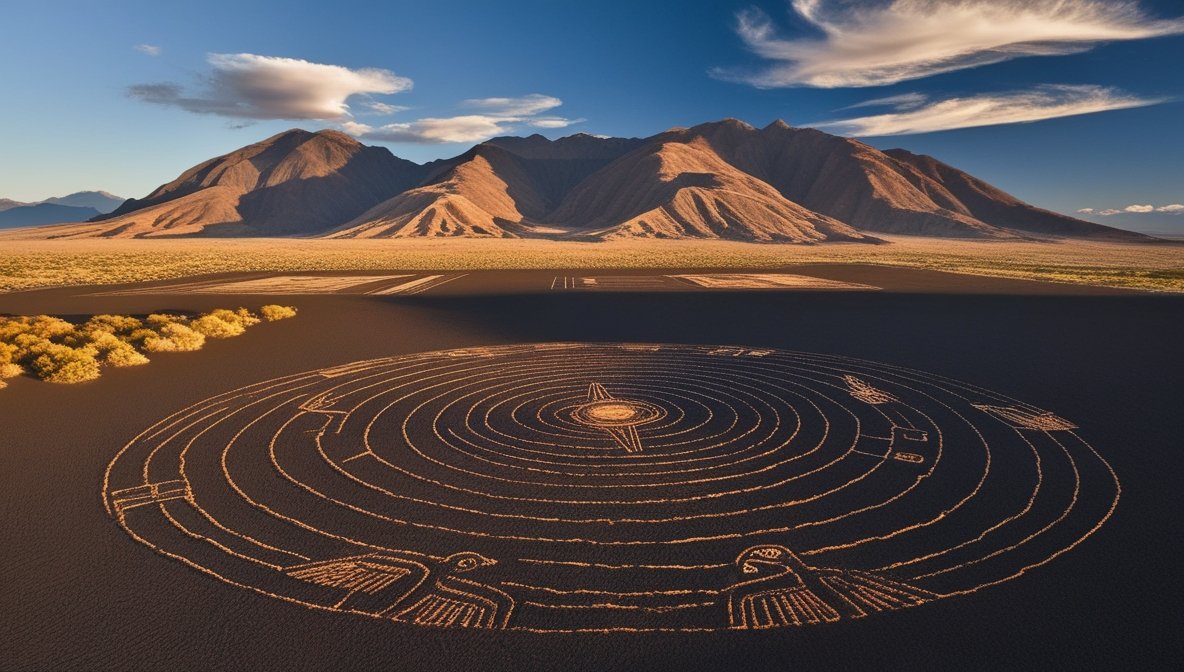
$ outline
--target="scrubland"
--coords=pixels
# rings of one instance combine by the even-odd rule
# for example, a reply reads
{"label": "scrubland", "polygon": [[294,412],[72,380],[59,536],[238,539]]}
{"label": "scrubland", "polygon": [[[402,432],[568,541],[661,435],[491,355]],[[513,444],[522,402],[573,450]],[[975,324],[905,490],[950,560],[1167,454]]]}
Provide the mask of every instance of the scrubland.
{"label": "scrubland", "polygon": [[651,240],[588,243],[503,239],[341,240],[262,239],[176,240],[5,240],[0,243],[0,290],[10,291],[50,286],[128,283],[234,271],[334,271],[413,270],[701,268],[768,269],[803,263],[859,263],[920,268],[970,274],[1175,292],[1184,291],[1184,246],[1176,244],[1121,244],[1072,241],[1046,242],[984,242],[894,236],[884,245],[837,243],[817,245],[775,245],[717,241]]}
{"label": "scrubland", "polygon": [[240,335],[248,328],[264,320],[273,321],[296,316],[296,309],[287,306],[265,305],[260,310],[261,317],[244,308],[215,310],[195,316],[159,312],[142,318],[124,315],[95,315],[80,325],[49,315],[0,317],[0,388],[7,386],[3,379],[11,378],[27,373],[46,382],[59,383],[77,383],[99,378],[103,367],[128,367],[150,363],[146,353],[195,351],[202,348],[207,339],[229,338]]}

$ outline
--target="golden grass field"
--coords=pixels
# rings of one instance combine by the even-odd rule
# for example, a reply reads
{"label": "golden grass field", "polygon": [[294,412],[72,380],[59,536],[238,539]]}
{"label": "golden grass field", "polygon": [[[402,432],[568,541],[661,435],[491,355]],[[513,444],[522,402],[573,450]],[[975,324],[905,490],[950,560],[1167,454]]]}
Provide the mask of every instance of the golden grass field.
{"label": "golden grass field", "polygon": [[1141,245],[1083,242],[989,242],[907,237],[886,237],[892,244],[775,245],[717,241],[667,241],[657,240],[586,243],[533,240],[480,239],[316,240],[290,239],[60,240],[56,241],[6,240],[0,246],[0,292],[53,286],[127,283],[233,271],[561,269],[699,268],[768,269],[803,263],[856,263],[911,267],[970,274],[1184,293],[1184,245]]}

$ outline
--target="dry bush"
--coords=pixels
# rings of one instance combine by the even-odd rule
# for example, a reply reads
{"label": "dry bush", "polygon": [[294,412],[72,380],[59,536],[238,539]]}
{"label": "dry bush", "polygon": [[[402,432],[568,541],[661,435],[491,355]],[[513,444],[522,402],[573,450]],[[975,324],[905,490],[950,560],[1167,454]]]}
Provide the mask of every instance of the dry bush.
{"label": "dry bush", "polygon": [[46,340],[71,336],[74,332],[74,325],[62,319],[43,315],[32,317],[17,317],[0,319],[0,341],[11,342],[18,337],[24,335]]}
{"label": "dry bush", "polygon": [[93,316],[79,329],[87,333],[106,333],[122,337],[141,329],[143,325],[142,321],[134,317],[128,316],[104,314]]}
{"label": "dry bush", "polygon": [[[194,318],[173,314],[152,314],[143,320],[123,315],[97,315],[80,325],[46,315],[27,317],[0,317],[0,387],[6,386],[1,379],[17,376],[27,371],[48,382],[65,383],[81,382],[99,377],[101,366],[127,367],[146,364],[150,361],[140,350],[151,352],[182,352],[202,349],[207,338],[226,338],[242,334],[246,328],[262,321],[259,317],[245,308],[214,310]],[[287,317],[295,314],[294,309],[269,305]]]}
{"label": "dry bush", "polygon": [[[240,307],[234,311],[235,316],[246,326],[253,326],[260,323],[261,319],[256,315],[244,307]],[[217,310],[213,313],[221,312]]]}
{"label": "dry bush", "polygon": [[229,322],[212,315],[203,315],[193,320],[189,326],[195,331],[209,338],[220,339],[234,337],[244,333],[245,328],[240,322]]}
{"label": "dry bush", "polygon": [[188,321],[185,316],[172,314],[158,313],[154,313],[147,316],[144,321],[148,327],[157,329],[165,325],[177,322],[183,323]]}
{"label": "dry bush", "polygon": [[245,332],[246,328],[260,322],[259,318],[245,308],[240,308],[236,310],[216,309],[191,321],[189,327],[209,338],[227,338],[240,335]]}
{"label": "dry bush", "polygon": [[74,383],[97,379],[100,375],[99,363],[92,351],[86,348],[73,348],[68,346],[49,343],[30,364],[31,369],[41,380],[54,383]]}
{"label": "dry bush", "polygon": [[15,362],[17,357],[17,350],[16,346],[0,341],[0,366]]}
{"label": "dry bush", "polygon": [[297,313],[296,308],[289,306],[284,306],[276,304],[270,304],[260,307],[260,313],[265,320],[270,322],[295,317]]}
{"label": "dry bush", "polygon": [[140,328],[129,333],[125,338],[128,343],[138,347],[142,347],[144,341],[148,338],[158,336],[157,332],[152,329],[146,328]]}
{"label": "dry bush", "polygon": [[112,342],[103,342],[100,359],[102,363],[121,368],[146,364],[151,360],[139,352],[129,343],[116,339],[111,335]]}
{"label": "dry bush", "polygon": [[151,335],[146,337],[143,342],[143,348],[150,352],[180,352],[200,350],[204,345],[206,337],[202,334],[179,322],[165,322]]}

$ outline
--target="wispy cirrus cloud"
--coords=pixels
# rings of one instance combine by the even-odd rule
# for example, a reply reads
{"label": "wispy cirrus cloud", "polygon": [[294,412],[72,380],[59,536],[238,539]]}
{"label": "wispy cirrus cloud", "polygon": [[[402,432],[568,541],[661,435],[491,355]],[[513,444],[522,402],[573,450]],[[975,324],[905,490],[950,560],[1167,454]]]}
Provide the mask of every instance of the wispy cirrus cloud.
{"label": "wispy cirrus cloud", "polygon": [[[897,102],[889,113],[816,123],[812,126],[852,136],[880,136],[912,134],[976,127],[1029,122],[1115,110],[1141,107],[1162,103],[1168,99],[1139,97],[1113,88],[1090,85],[1043,85],[1027,91],[987,93],[936,100],[926,99],[919,103],[911,98],[903,104]],[[883,99],[879,101],[869,101],[863,105],[882,104],[893,99]]]}
{"label": "wispy cirrus cloud", "polygon": [[913,109],[921,106],[930,101],[927,95],[919,93],[908,93],[863,101],[843,108],[842,109],[846,110],[870,107],[891,107],[901,110]]}
{"label": "wispy cirrus cloud", "polygon": [[474,99],[469,99],[462,102],[462,106],[486,111],[489,115],[508,117],[523,117],[536,115],[563,105],[561,99],[541,94],[530,94],[519,97],[497,97]]}
{"label": "wispy cirrus cloud", "polygon": [[366,113],[375,115],[388,116],[411,109],[410,107],[390,104],[378,101],[368,101],[361,104],[361,107]]}
{"label": "wispy cirrus cloud", "polygon": [[873,5],[827,0],[791,0],[790,5],[798,18],[820,33],[822,37],[782,37],[767,14],[752,8],[737,16],[737,33],[750,50],[772,63],[754,72],[717,69],[712,74],[763,88],[806,86],[825,88],[879,86],[1030,56],[1053,56],[1083,52],[1102,42],[1142,39],[1184,33],[1184,18],[1153,19],[1133,0],[894,0]]}
{"label": "wispy cirrus cloud", "polygon": [[353,122],[343,123],[343,130],[359,138],[376,141],[424,144],[478,142],[525,127],[545,129],[564,128],[585,120],[542,114],[562,105],[561,99],[540,94],[531,94],[523,97],[470,99],[461,102],[461,107],[473,109],[482,113],[442,117],[431,117],[376,126]]}
{"label": "wispy cirrus cloud", "polygon": [[141,53],[152,57],[156,57],[160,56],[163,50],[159,45],[146,44],[139,44],[132,46],[135,50]]}
{"label": "wispy cirrus cloud", "polygon": [[401,143],[410,143],[423,144],[477,142],[491,138],[504,132],[501,119],[480,115],[462,115],[445,118],[424,118],[408,122],[391,123],[376,127],[365,124],[350,122],[343,124],[344,130],[354,136],[368,140]]}
{"label": "wispy cirrus cloud", "polygon": [[183,109],[190,112],[253,120],[295,119],[337,120],[349,117],[348,99],[359,94],[392,94],[408,90],[413,86],[411,80],[384,69],[371,68],[353,69],[337,65],[314,63],[306,60],[242,53],[238,54],[210,54],[207,59],[211,69],[198,92],[190,94],[180,85],[173,83],[140,84],[129,87],[129,96],[146,102]]}

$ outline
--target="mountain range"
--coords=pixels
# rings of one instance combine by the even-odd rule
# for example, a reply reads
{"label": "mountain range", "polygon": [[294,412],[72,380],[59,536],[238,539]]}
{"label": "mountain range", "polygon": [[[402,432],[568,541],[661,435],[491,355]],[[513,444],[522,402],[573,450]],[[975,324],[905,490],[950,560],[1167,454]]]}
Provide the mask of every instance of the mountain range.
{"label": "mountain range", "polygon": [[113,211],[126,200],[103,191],[83,191],[60,197],[55,197],[32,203],[22,202],[0,197],[0,228],[35,226],[65,222],[79,222]]}
{"label": "mountain range", "polygon": [[978,239],[1073,238],[1139,242],[1155,239],[1037,208],[939,160],[900,149],[881,151],[859,141],[777,121],[762,129],[729,119],[688,128],[675,128],[648,138],[605,138],[581,133],[552,141],[541,136],[494,138],[454,158],[419,164],[400,159],[384,148],[366,146],[341,132],[291,130],[198,165],[141,199],[131,199],[86,223],[59,225],[30,231],[40,237],[299,236],[341,238],[384,238],[462,236],[583,239],[686,238],[805,243],[837,241],[880,242],[876,234],[908,234]]}

